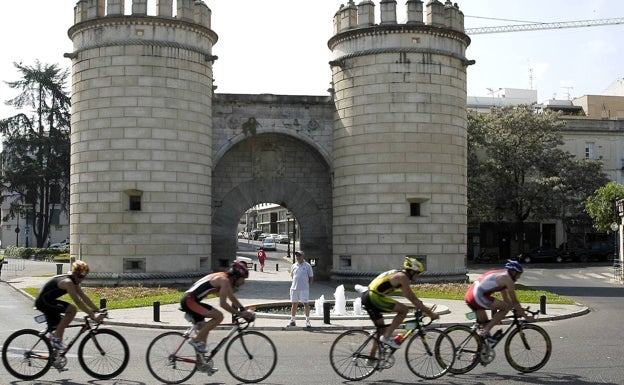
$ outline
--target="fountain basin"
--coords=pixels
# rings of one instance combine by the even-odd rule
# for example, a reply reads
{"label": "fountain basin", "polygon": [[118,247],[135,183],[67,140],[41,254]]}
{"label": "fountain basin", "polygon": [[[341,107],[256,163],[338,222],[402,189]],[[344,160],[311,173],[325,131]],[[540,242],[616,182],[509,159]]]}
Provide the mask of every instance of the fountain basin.
{"label": "fountain basin", "polygon": [[[290,319],[291,302],[286,301],[280,302],[271,302],[255,304],[251,305],[255,308],[256,317],[260,318],[275,319]],[[330,304],[330,319],[355,320],[370,319],[365,310],[363,310],[361,315],[354,314],[353,309],[353,300],[346,300],[347,314],[334,314],[333,309],[336,301],[330,300],[324,301]],[[316,315],[315,306],[314,301],[309,301],[310,309],[310,318],[314,320],[323,320],[323,315]],[[439,314],[447,314],[450,312],[446,306],[437,305],[436,312]],[[394,319],[395,313],[385,313],[383,319]],[[302,307],[300,304],[297,313],[298,317],[302,315]],[[410,312],[407,314],[413,314],[414,308],[410,306]]]}

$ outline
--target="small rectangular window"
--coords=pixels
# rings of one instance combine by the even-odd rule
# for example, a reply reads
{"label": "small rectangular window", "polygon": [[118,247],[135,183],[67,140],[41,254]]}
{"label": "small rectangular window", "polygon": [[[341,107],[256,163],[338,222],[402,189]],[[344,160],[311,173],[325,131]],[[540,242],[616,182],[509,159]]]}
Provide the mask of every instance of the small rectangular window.
{"label": "small rectangular window", "polygon": [[123,260],[124,269],[124,273],[133,273],[146,272],[145,259],[132,259],[128,258]]}
{"label": "small rectangular window", "polygon": [[411,202],[413,203],[410,203],[410,216],[421,216],[421,208],[420,203],[415,202]]}
{"label": "small rectangular window", "polygon": [[141,211],[141,196],[130,196],[129,199],[129,210],[132,211]]}

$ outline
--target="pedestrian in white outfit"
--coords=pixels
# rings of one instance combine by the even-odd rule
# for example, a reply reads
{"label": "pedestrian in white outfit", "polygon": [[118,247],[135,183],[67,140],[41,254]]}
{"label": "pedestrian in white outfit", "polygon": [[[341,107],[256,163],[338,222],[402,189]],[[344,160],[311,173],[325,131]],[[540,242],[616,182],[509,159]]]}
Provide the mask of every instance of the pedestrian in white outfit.
{"label": "pedestrian in white outfit", "polygon": [[288,326],[296,326],[295,317],[298,305],[298,303],[302,303],[304,307],[304,312],[306,320],[306,327],[311,327],[310,319],[309,292],[310,286],[313,282],[313,270],[310,264],[304,260],[305,255],[303,251],[299,250],[295,252],[296,261],[292,266],[290,271],[292,280],[290,291],[291,309],[291,319]]}

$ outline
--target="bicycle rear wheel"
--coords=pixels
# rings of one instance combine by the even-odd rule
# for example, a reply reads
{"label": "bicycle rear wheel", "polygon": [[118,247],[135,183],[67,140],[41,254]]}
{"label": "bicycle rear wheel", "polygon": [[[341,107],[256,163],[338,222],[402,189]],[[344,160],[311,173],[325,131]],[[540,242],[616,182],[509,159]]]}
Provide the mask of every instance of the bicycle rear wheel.
{"label": "bicycle rear wheel", "polygon": [[333,343],[330,349],[330,362],[332,367],[337,374],[343,378],[349,380],[360,380],[368,377],[373,374],[379,364],[378,356],[379,352],[375,336],[363,330],[350,330],[339,335]]}
{"label": "bicycle rear wheel", "polygon": [[86,373],[91,376],[98,379],[108,379],[113,378],[123,372],[127,365],[129,360],[129,348],[125,340],[118,332],[108,329],[100,329],[89,332],[83,339],[80,344],[78,350],[78,360],[81,366]]}
{"label": "bicycle rear wheel", "polygon": [[164,383],[171,384],[178,384],[186,382],[194,374],[197,369],[196,362],[196,353],[194,348],[186,342],[186,340],[182,333],[176,332],[166,332],[156,337],[149,345],[146,354],[146,361],[148,369],[153,376],[158,380]]}
{"label": "bicycle rear wheel", "polygon": [[552,350],[552,343],[550,337],[544,329],[534,324],[523,324],[520,328],[512,331],[505,342],[505,355],[509,364],[515,369],[524,373],[529,373],[540,369],[546,364],[550,357]]}
{"label": "bicycle rear wheel", "polygon": [[225,364],[227,369],[233,377],[242,382],[247,383],[255,383],[266,379],[273,371],[277,362],[277,351],[271,339],[262,333],[255,331],[246,331],[240,333],[233,338],[228,344],[225,351]]}
{"label": "bicycle rear wheel", "polygon": [[454,362],[447,372],[454,374],[462,374],[467,373],[476,367],[479,362],[479,354],[481,347],[481,341],[479,337],[470,327],[463,325],[454,325],[444,330],[444,333],[451,338],[455,347],[455,357]]}
{"label": "bicycle rear wheel", "polygon": [[49,370],[52,363],[52,354],[53,350],[51,345],[47,338],[42,338],[39,331],[28,329],[17,331],[9,336],[4,343],[2,349],[2,360],[5,367],[8,372],[15,377],[24,380],[33,380],[39,378]]}
{"label": "bicycle rear wheel", "polygon": [[438,378],[444,375],[454,363],[455,353],[455,348],[453,342],[450,337],[440,330],[434,329],[424,330],[422,334],[417,331],[408,342],[405,351],[405,358],[408,366],[411,371],[418,376],[424,379],[433,379]]}

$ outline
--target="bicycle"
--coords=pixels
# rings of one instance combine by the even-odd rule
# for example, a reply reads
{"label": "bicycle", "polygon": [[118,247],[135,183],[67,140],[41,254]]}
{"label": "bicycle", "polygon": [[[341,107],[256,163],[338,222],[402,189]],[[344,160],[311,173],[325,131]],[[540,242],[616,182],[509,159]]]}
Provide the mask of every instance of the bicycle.
{"label": "bicycle", "polygon": [[[361,380],[370,376],[376,371],[380,371],[391,368],[395,362],[394,354],[397,350],[380,341],[380,330],[386,326],[381,326],[371,333],[361,329],[348,330],[337,337],[330,349],[330,358],[331,366],[338,375],[347,380]],[[427,328],[433,320],[423,324],[424,317],[420,311],[416,311],[413,319],[407,320],[402,324],[406,331],[403,335],[402,343],[409,339],[405,348],[405,358],[409,369],[416,375],[424,379],[433,379],[443,376],[453,364],[455,347],[452,340],[441,331],[433,328]]]}
{"label": "bicycle", "polygon": [[[129,350],[127,342],[118,332],[110,329],[100,329],[101,322],[92,321],[88,316],[84,316],[84,323],[70,324],[67,328],[80,328],[78,332],[69,342],[64,350],[58,350],[53,347],[50,340],[53,330],[46,329],[39,331],[32,329],[19,330],[10,335],[4,343],[2,349],[2,360],[7,371],[15,377],[24,380],[33,380],[43,376],[52,366],[60,372],[67,370],[67,354],[82,334],[87,333],[78,346],[77,356],[81,367],[89,375],[97,379],[108,379],[116,377],[126,368],[129,360]],[[41,314],[34,318],[40,324],[46,322],[45,315]],[[107,316],[106,309],[98,312]]]}
{"label": "bicycle", "polygon": [[203,321],[195,323],[188,313],[184,317],[193,324],[183,333],[179,332],[166,332],[156,337],[150,344],[147,350],[146,359],[149,371],[155,378],[164,383],[171,384],[185,383],[196,371],[204,372],[211,375],[215,372],[213,358],[229,340],[224,355],[226,368],[231,375],[238,380],[245,383],[255,383],[266,379],[273,371],[277,362],[277,350],[271,339],[261,332],[246,330],[254,320],[247,320],[234,316],[232,318],[232,327],[223,339],[213,347],[209,347],[209,353],[203,354],[195,350],[187,341],[203,325]]}
{"label": "bicycle", "polygon": [[[547,332],[539,326],[520,319],[513,308],[513,314],[505,319],[513,319],[506,330],[500,329],[492,335],[498,340],[494,343],[490,343],[477,333],[481,323],[477,322],[471,327],[464,325],[455,325],[448,328],[444,331],[453,341],[455,345],[455,361],[448,372],[454,374],[463,374],[472,370],[480,363],[485,366],[492,362],[495,357],[494,348],[507,336],[504,347],[504,353],[509,364],[519,372],[528,373],[536,371],[543,367],[549,359],[552,351],[552,342]],[[540,311],[530,311],[528,307],[524,310],[535,317]],[[466,315],[471,315],[475,312],[471,312]]]}

